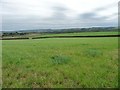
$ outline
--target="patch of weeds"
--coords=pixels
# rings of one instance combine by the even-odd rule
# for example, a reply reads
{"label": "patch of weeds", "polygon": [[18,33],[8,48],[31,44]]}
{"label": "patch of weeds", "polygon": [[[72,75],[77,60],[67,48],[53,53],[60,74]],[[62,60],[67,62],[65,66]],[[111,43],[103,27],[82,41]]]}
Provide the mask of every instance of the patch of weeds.
{"label": "patch of weeds", "polygon": [[66,56],[60,55],[56,55],[51,57],[53,65],[54,64],[67,64],[70,60],[70,58]]}
{"label": "patch of weeds", "polygon": [[87,46],[89,44],[80,44],[83,46]]}
{"label": "patch of weeds", "polygon": [[19,63],[20,65],[20,61],[16,61],[17,66]]}
{"label": "patch of weeds", "polygon": [[85,52],[87,56],[93,57],[97,57],[103,55],[103,52],[102,51],[97,49],[92,48],[85,51]]}

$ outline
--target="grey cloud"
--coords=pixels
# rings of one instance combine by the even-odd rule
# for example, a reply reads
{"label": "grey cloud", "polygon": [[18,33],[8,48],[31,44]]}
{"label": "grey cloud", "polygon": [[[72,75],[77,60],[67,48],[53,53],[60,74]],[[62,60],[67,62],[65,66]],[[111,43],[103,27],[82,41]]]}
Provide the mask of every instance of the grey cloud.
{"label": "grey cloud", "polygon": [[62,5],[58,5],[60,6],[54,6],[52,9],[56,11],[64,12],[64,11],[68,10],[68,8]]}
{"label": "grey cloud", "polygon": [[118,13],[114,13],[109,16],[110,17],[118,17],[119,13],[118,11]]}
{"label": "grey cloud", "polygon": [[95,9],[91,12],[88,12],[78,15],[78,19],[80,19],[84,21],[87,21],[92,23],[96,22],[97,23],[98,22],[105,21],[110,18],[118,15],[118,13],[114,13],[108,16],[100,16],[98,13],[105,10],[112,8],[117,5],[115,4],[109,4],[109,5],[102,7],[98,7],[100,8]]}
{"label": "grey cloud", "polygon": [[101,7],[94,10],[96,12],[102,11],[106,10],[110,8],[110,6],[103,6],[105,7]]}
{"label": "grey cloud", "polygon": [[88,12],[90,13],[84,13],[79,15],[78,18],[79,19],[85,21],[91,22],[92,24],[93,21],[98,22],[105,20],[109,17],[105,16],[102,16],[102,17],[97,14],[98,13],[92,12]]}
{"label": "grey cloud", "polygon": [[93,19],[97,16],[96,13],[89,12],[91,13],[84,13],[79,16],[83,19]]}
{"label": "grey cloud", "polygon": [[[25,15],[21,15],[21,13],[19,16],[19,9],[18,12],[18,16],[16,13],[12,13],[15,12],[17,10],[15,8],[15,11],[14,11],[14,7],[9,8],[9,3],[5,2],[4,1],[4,5],[5,5],[7,6],[4,6],[4,11],[2,12],[7,11],[4,13],[8,13],[5,15],[3,15],[3,22],[2,24],[3,30],[12,30],[29,29],[37,29],[42,28],[40,29],[55,28],[71,28],[75,27],[76,28],[83,27],[100,26],[117,25],[116,22],[112,22],[112,21],[110,22],[105,20],[109,17],[108,16],[101,17],[97,14],[99,10],[100,11],[101,11],[107,8],[104,8],[106,7],[95,9],[97,10],[93,10],[93,12],[88,12],[78,15],[78,17],[77,17],[72,20],[68,17],[66,15],[69,10],[68,8],[63,5],[59,5],[59,4],[53,7],[51,7],[51,10],[53,10],[53,15],[51,17],[45,18],[40,18],[40,16],[34,16],[30,15],[30,16]],[[8,4],[8,7],[7,5],[5,4]]]}
{"label": "grey cloud", "polygon": [[113,4],[109,4],[109,5],[97,8],[93,11],[97,12],[103,11],[109,9],[110,9],[116,6],[116,2],[115,4],[111,3]]}
{"label": "grey cloud", "polygon": [[66,13],[68,9],[68,8],[62,5],[57,5],[59,6],[56,6],[52,8],[53,12],[53,13],[52,17],[48,18],[50,19],[50,18],[54,20],[61,20],[62,18],[62,20],[67,18]]}

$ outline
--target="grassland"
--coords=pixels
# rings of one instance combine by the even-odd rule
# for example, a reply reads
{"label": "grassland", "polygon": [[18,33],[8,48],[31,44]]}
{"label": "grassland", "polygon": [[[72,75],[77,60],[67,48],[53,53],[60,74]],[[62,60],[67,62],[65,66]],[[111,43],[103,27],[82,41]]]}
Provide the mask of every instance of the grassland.
{"label": "grassland", "polygon": [[52,34],[48,33],[43,33],[45,34],[41,33],[33,33],[35,34],[32,33],[24,35],[14,35],[16,36],[13,35],[12,37],[10,36],[3,36],[3,38],[32,38],[39,37],[44,37],[57,36],[92,36],[105,35],[118,35],[118,32],[116,31],[112,31],[110,32],[84,32],[70,33],[57,33],[59,34],[51,33]]}
{"label": "grassland", "polygon": [[31,87],[36,88],[42,87],[53,88],[58,88],[72,87],[70,88],[78,87],[85,88],[96,87],[98,88],[111,87],[113,88],[118,87],[118,38],[72,38],[68,39],[62,38],[61,39],[57,38],[55,39],[51,39],[29,40],[7,40],[3,41],[3,48],[2,46],[3,52],[2,56],[3,60],[3,87],[7,87],[12,88],[12,87],[19,88],[27,88]]}
{"label": "grassland", "polygon": [[2,41],[0,39],[0,89],[2,89]]}
{"label": "grassland", "polygon": [[116,31],[113,31],[109,32],[85,32],[71,33],[67,33],[53,34],[49,34],[41,35],[42,37],[47,36],[91,36],[104,35],[118,35],[118,32]]}
{"label": "grassland", "polygon": [[53,33],[49,34],[51,33],[45,34],[39,34],[41,33],[37,34],[28,34],[24,36],[27,37],[31,38],[40,37],[44,37],[57,36],[92,36],[105,35],[116,35],[120,34],[116,31],[113,31],[109,32],[83,32],[69,33],[56,33],[58,34]]}

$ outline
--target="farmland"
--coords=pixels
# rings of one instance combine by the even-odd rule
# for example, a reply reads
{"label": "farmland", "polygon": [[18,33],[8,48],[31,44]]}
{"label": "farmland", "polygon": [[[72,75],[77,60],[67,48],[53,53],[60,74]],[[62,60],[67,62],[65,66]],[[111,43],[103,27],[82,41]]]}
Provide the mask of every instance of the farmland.
{"label": "farmland", "polygon": [[1,37],[4,39],[5,38],[31,38],[29,39],[40,37],[46,37],[59,36],[97,36],[101,35],[99,36],[110,35],[118,35],[118,31],[111,31],[109,32],[81,32],[67,33],[29,33],[25,35],[15,35],[5,36]]}
{"label": "farmland", "polygon": [[[93,36],[104,35],[118,35],[118,32],[116,31],[112,31],[110,32],[84,32],[70,33],[63,33],[53,34],[49,34],[37,35],[38,36],[44,37],[49,36],[91,36],[95,35]],[[33,37],[36,37],[36,34],[35,36],[33,35],[34,36],[30,35]]]}
{"label": "farmland", "polygon": [[62,38],[42,39],[34,40],[30,39],[26,40],[6,40],[2,42],[3,44],[2,48],[3,50],[2,54],[3,66],[3,87],[12,88],[12,87],[19,88],[38,88],[42,87],[47,88],[65,88],[67,87],[74,88],[78,87],[83,88],[88,88],[93,87],[99,88],[110,87],[114,88],[118,87],[118,38],[108,37],[110,38]]}

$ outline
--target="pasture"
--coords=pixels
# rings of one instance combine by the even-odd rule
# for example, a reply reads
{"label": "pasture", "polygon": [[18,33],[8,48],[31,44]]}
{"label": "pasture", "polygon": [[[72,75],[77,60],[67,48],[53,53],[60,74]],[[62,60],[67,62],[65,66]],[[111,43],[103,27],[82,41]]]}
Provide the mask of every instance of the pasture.
{"label": "pasture", "polygon": [[38,88],[42,87],[47,88],[77,88],[75,87],[84,88],[101,88],[108,87],[117,88],[118,86],[118,38],[68,38],[70,39],[64,38],[54,38],[50,39],[28,40],[6,40],[2,42],[2,50],[3,48],[2,56],[3,68],[2,66],[3,74],[3,88],[14,88]]}
{"label": "pasture", "polygon": [[109,35],[118,35],[118,31],[113,31],[109,32],[81,32],[67,33],[55,33],[57,34],[53,33],[29,33],[25,35],[16,35],[6,36],[1,37],[3,38],[31,38],[29,39],[39,37],[45,37],[58,36],[95,36],[102,35],[100,36]]}
{"label": "pasture", "polygon": [[112,31],[110,32],[81,32],[69,33],[65,33],[51,34],[47,34],[41,35],[42,37],[49,36],[92,36],[105,35],[118,35],[118,31]]}

